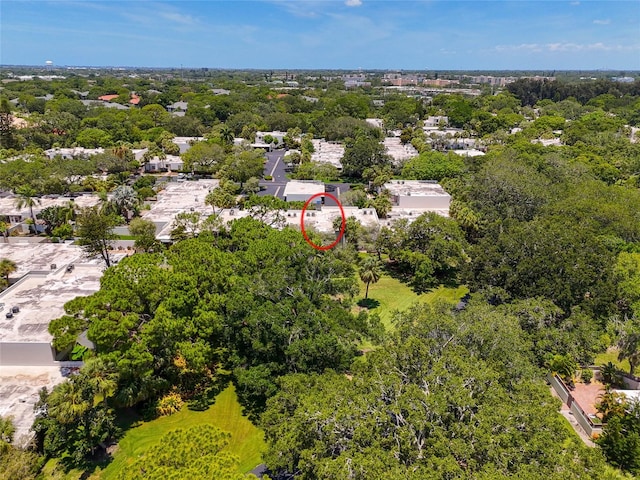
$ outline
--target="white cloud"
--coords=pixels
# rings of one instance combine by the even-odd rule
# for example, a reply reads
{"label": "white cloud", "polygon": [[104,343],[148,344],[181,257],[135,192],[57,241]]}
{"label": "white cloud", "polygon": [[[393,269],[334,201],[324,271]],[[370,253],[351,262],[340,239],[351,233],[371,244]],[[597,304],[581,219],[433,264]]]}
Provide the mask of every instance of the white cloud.
{"label": "white cloud", "polygon": [[578,52],[601,51],[635,51],[640,49],[640,45],[609,45],[599,42],[588,44],[581,44],[569,42],[555,42],[557,43],[537,44],[499,45],[494,47],[494,51],[501,52],[533,52],[537,53],[545,51],[548,52]]}
{"label": "white cloud", "polygon": [[353,7],[357,7],[362,5],[362,0],[346,0],[345,3],[346,6]]}
{"label": "white cloud", "polygon": [[573,1],[569,4],[572,6],[578,6],[580,5],[580,1]]}
{"label": "white cloud", "polygon": [[196,20],[190,15],[181,14],[176,12],[162,12],[158,14],[163,18],[172,22],[178,23],[184,25],[192,25],[196,23]]}
{"label": "white cloud", "polygon": [[535,44],[530,44],[508,45],[499,45],[495,47],[495,50],[499,52],[516,51],[529,51],[538,52],[542,51],[542,46],[534,43]]}
{"label": "white cloud", "polygon": [[601,19],[597,19],[593,21],[594,24],[601,25],[608,25],[612,22],[611,21],[610,19],[605,19],[599,20]]}

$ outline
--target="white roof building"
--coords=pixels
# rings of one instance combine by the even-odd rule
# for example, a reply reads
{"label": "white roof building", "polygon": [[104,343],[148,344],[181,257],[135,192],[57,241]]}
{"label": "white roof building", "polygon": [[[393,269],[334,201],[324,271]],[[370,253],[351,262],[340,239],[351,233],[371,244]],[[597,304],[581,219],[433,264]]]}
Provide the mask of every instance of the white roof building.
{"label": "white roof building", "polygon": [[485,153],[479,150],[475,149],[461,149],[457,150],[453,150],[453,153],[460,156],[471,157],[483,156],[486,154]]}
{"label": "white roof building", "polygon": [[181,154],[185,152],[190,149],[193,143],[206,140],[204,137],[173,137],[172,142],[178,146]]}
{"label": "white roof building", "polygon": [[386,137],[383,142],[387,153],[392,157],[394,164],[399,164],[403,161],[418,156],[418,151],[410,143],[404,144],[401,143],[400,138],[396,137]]}
{"label": "white roof building", "polygon": [[[285,201],[307,201],[314,195],[321,193],[325,193],[325,187],[324,183],[313,181],[291,181],[286,184],[283,195]],[[323,201],[321,197],[317,197],[314,201],[314,203],[319,204]]]}
{"label": "white roof building", "polygon": [[[75,197],[56,195],[43,196],[38,198],[39,203],[33,206],[33,212],[36,217],[44,208],[55,206],[66,206],[69,202],[73,202],[77,208],[91,207],[97,205],[100,201],[98,195],[88,194],[85,194]],[[7,217],[9,224],[18,224],[30,218],[30,210],[28,207],[16,208],[16,196],[12,195],[6,197],[0,198],[0,217]]]}
{"label": "white roof building", "polygon": [[391,200],[393,205],[392,212],[400,213],[405,209],[410,209],[407,211],[434,211],[448,216],[451,197],[439,184],[433,181],[409,180],[394,180],[383,185],[383,188],[388,190],[391,195]]}
{"label": "white roof building", "polygon": [[163,159],[157,157],[157,156],[145,163],[144,168],[146,172],[164,172],[179,171],[183,170],[184,164],[183,159],[179,156],[172,155],[168,155]]}
{"label": "white roof building", "polygon": [[93,149],[80,147],[73,147],[71,148],[53,148],[49,149],[44,152],[45,156],[50,159],[53,159],[58,156],[62,157],[64,159],[71,159],[81,157],[87,157],[95,155],[104,153],[104,148],[97,148]]}
{"label": "white roof building", "polygon": [[323,139],[313,139],[312,142],[314,149],[314,153],[312,154],[311,161],[318,163],[328,163],[340,170],[342,169],[342,165],[341,161],[344,154],[345,149],[343,144],[335,142],[328,142]]}

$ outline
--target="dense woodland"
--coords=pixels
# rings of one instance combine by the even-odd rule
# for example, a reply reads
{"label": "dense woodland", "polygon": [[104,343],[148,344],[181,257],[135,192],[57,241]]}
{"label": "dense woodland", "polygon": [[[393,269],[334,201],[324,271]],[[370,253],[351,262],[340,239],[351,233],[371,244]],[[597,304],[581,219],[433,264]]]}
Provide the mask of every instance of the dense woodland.
{"label": "dense woodland", "polygon": [[[288,131],[287,146],[301,148],[297,178],[338,178],[356,183],[344,204],[375,207],[382,218],[391,206],[385,194],[367,190],[393,178],[438,180],[453,197],[450,219],[427,213],[409,225],[400,222],[373,232],[349,219],[345,245],[321,253],[311,248],[295,229],[277,230],[256,219],[239,219],[224,229],[212,219],[184,215],[176,225],[173,246],[161,248],[139,219],[131,220],[140,252],[105,270],[99,293],[67,303],[66,315],[50,323],[56,349],[71,349],[84,329],[97,348],[84,353],[85,366],[66,382],[42,394],[35,425],[36,444],[30,452],[9,448],[10,424],[0,430],[0,466],[34,479],[44,457],[60,458],[69,466],[89,467],[107,443],[120,438],[119,415],[132,409],[148,417],[170,414],[180,408],[205,409],[224,386],[233,381],[246,412],[264,430],[269,449],[263,457],[272,478],[442,478],[585,478],[624,478],[624,474],[640,474],[640,407],[636,404],[602,404],[607,425],[595,448],[586,447],[561,416],[543,378],[551,370],[571,381],[581,365],[592,365],[596,355],[614,346],[633,371],[640,365],[640,143],[632,142],[632,127],[640,127],[640,84],[517,81],[500,93],[469,97],[444,93],[429,100],[382,92],[376,87],[346,91],[332,81],[316,88],[280,91],[264,80],[248,83],[227,77],[198,82],[144,77],[92,76],[4,83],[0,113],[0,187],[29,200],[45,194],[87,191],[119,193],[92,211],[77,212],[76,232],[68,231],[74,209],[43,214],[49,236],[75,236],[92,254],[104,251],[89,240],[109,241],[113,226],[130,218],[159,187],[150,176],[135,178],[140,165],[131,158],[130,149],[147,146],[155,155],[172,154],[172,136],[205,136],[183,157],[190,170],[224,179],[206,202],[215,209],[234,205],[242,191],[244,207],[264,212],[280,209],[280,203],[251,196],[262,173],[261,161],[253,152],[232,147],[233,136],[251,139],[256,131]],[[418,305],[395,314],[392,329],[386,331],[374,310],[355,308],[359,298],[358,275],[368,285],[385,272],[423,293],[440,285],[468,285],[473,294],[462,311],[447,305]],[[428,115],[447,115],[451,125],[488,146],[486,156],[465,158],[453,155],[419,128]],[[234,459],[221,452],[225,433],[204,430],[192,433],[212,448],[198,452],[210,462],[186,462],[174,478],[220,478],[208,465],[218,463],[228,478],[236,478]],[[139,459],[136,469],[166,479],[162,456],[197,459],[184,430]],[[310,162],[311,137],[345,143],[342,174]],[[396,128],[420,155],[394,167],[379,140]],[[78,93],[87,90],[89,99],[114,92],[125,105],[133,92],[142,97],[139,106],[124,110],[84,107]],[[79,160],[45,159],[41,151],[54,146],[106,147],[105,153]],[[190,103],[185,117],[171,116],[164,107],[179,100]],[[385,130],[374,129],[364,118],[383,118]],[[560,138],[562,146],[545,146],[531,141]],[[215,95],[210,88],[229,88],[229,95]],[[10,122],[13,117],[26,120],[20,129]],[[36,98],[53,93],[51,101]]]}

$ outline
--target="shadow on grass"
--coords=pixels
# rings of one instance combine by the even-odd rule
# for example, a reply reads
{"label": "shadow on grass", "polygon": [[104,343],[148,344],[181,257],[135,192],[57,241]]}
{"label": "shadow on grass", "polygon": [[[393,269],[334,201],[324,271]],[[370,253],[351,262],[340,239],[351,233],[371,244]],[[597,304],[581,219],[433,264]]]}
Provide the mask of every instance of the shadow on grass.
{"label": "shadow on grass", "polygon": [[383,264],[383,269],[386,274],[412,289],[412,291],[418,295],[431,292],[438,289],[441,286],[448,288],[456,288],[461,285],[455,278],[438,278],[434,277],[432,282],[428,285],[416,283],[413,272],[407,271],[400,263],[393,261],[388,261]]}
{"label": "shadow on grass", "polygon": [[227,375],[223,380],[216,382],[195,395],[187,402],[188,409],[194,411],[204,411],[214,404],[217,396],[229,385],[230,379]]}
{"label": "shadow on grass", "polygon": [[368,310],[374,309],[380,306],[380,302],[379,301],[372,298],[367,298],[369,299],[362,299],[357,302],[357,305],[360,307],[370,309]]}

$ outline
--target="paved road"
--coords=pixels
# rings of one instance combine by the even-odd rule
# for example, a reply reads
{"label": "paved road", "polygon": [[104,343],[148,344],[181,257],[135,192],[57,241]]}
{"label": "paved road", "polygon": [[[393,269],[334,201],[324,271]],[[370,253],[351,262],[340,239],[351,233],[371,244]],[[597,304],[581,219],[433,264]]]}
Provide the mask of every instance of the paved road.
{"label": "paved road", "polygon": [[[266,153],[267,160],[265,164],[264,176],[272,175],[272,181],[263,180],[259,183],[263,189],[259,193],[260,196],[271,195],[284,200],[284,189],[288,180],[285,170],[286,166],[283,160],[286,150],[276,150],[271,152]],[[350,184],[344,183],[333,183],[326,186],[325,190],[337,197],[344,193],[350,189]],[[332,206],[337,204],[329,198],[325,198],[325,205]]]}
{"label": "paved road", "polygon": [[[326,184],[325,191],[333,195],[338,198],[343,194],[350,189],[350,184],[342,183],[333,183],[331,184]],[[334,206],[337,204],[330,198],[325,196],[325,205],[330,206]]]}
{"label": "paved road", "polygon": [[271,195],[283,199],[284,188],[288,180],[286,176],[285,166],[283,159],[286,150],[276,150],[271,152],[267,152],[266,155],[267,160],[265,164],[264,176],[272,175],[272,180],[263,180],[259,183],[263,189],[258,195]]}

